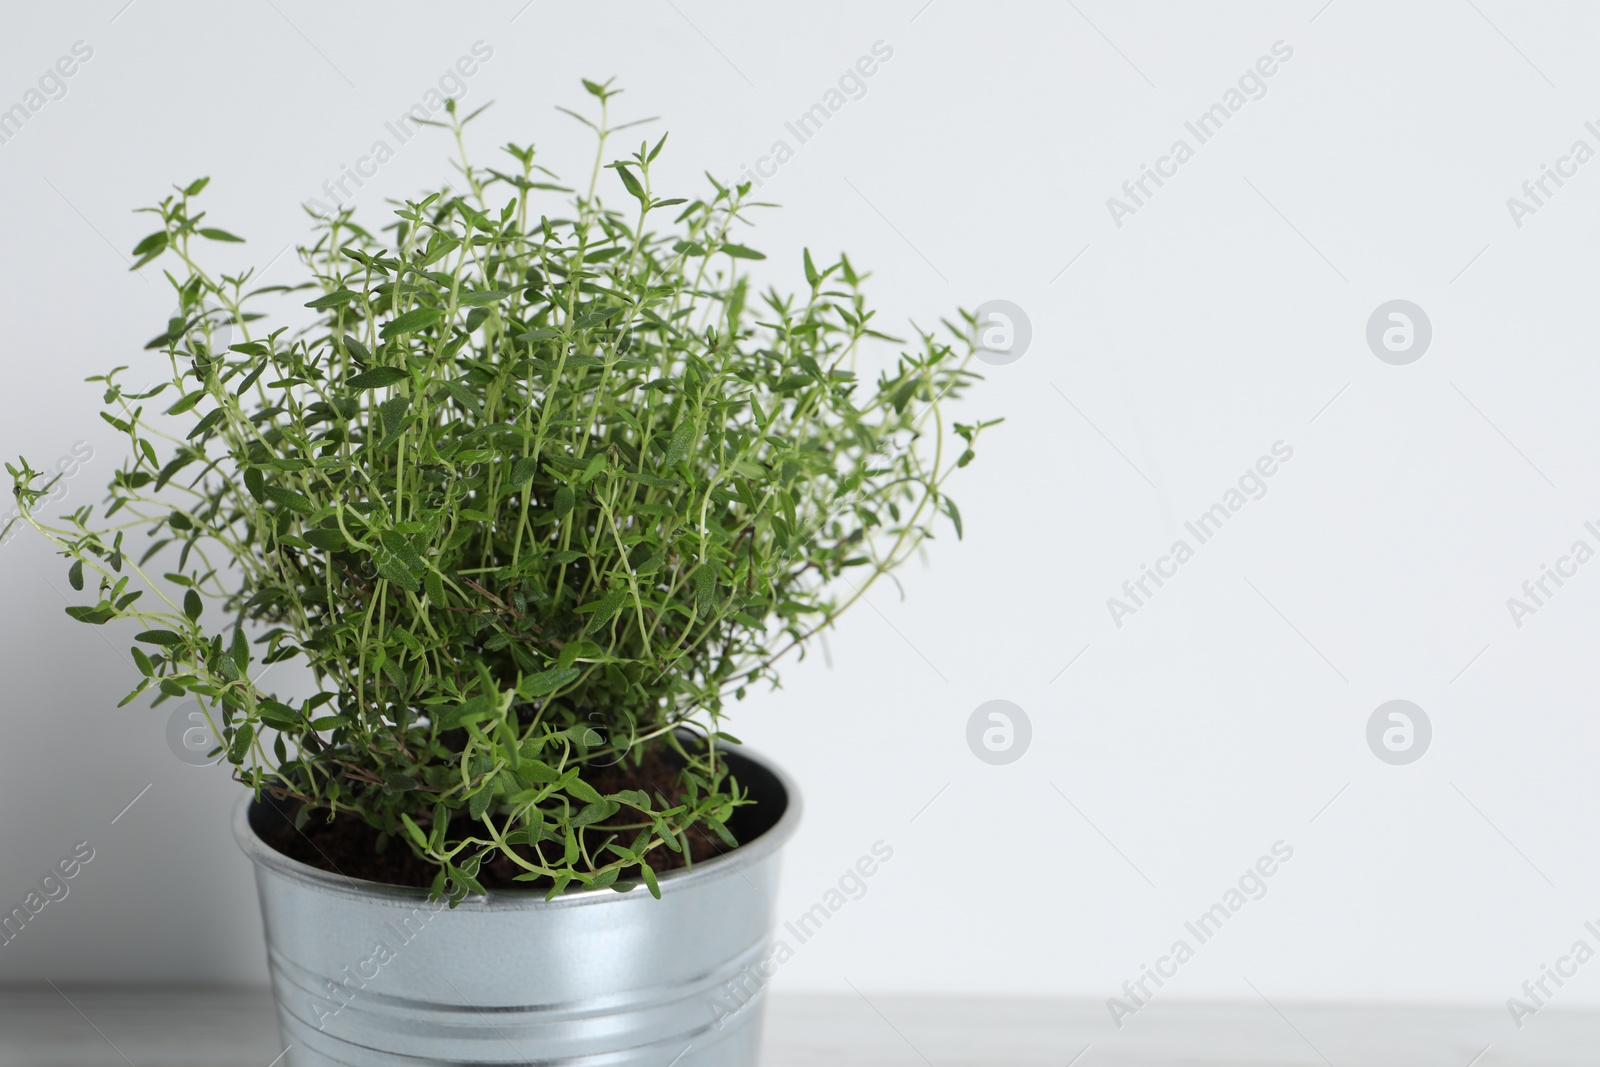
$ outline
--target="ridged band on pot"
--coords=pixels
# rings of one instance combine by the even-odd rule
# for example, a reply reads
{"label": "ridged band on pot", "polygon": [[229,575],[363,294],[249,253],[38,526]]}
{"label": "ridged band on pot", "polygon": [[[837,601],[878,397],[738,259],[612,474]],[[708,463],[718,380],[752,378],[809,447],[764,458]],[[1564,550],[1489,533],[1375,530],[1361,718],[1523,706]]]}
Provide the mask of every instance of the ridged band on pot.
{"label": "ridged band on pot", "polygon": [[428,899],[428,892],[345,877],[299,863],[265,843],[255,829],[277,815],[245,795],[235,811],[234,835],[255,866],[272,980],[289,1067],[364,1067],[537,1064],[547,1067],[756,1067],[781,850],[798,823],[801,801],[791,780],[771,764],[742,750],[727,757],[741,785],[749,789],[768,827],[721,857],[660,876],[660,901],[643,888],[569,893],[547,902],[542,893],[513,891],[469,898],[454,909]]}

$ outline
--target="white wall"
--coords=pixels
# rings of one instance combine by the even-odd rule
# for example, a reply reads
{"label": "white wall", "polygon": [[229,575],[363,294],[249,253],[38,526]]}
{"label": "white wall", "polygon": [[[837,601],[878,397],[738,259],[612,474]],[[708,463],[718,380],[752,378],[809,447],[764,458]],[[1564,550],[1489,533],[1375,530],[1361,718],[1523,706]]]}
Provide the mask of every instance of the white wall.
{"label": "white wall", "polygon": [[[202,173],[212,220],[251,239],[232,262],[263,264],[306,231],[299,208],[479,39],[493,47],[465,102],[497,101],[477,129],[481,157],[507,138],[540,142],[545,163],[578,174],[582,138],[552,107],[581,103],[577,78],[620,76],[624,116],[666,116],[668,185],[695,193],[703,168],[727,175],[755,160],[877,40],[894,56],[765,187],[783,205],[749,240],[797,279],[800,248],[844,249],[873,270],[885,321],[931,321],[954,306],[1007,298],[1032,317],[1033,347],[973,392],[967,416],[1007,416],[957,486],[968,537],[939,541],[896,591],[884,585],[778,691],[750,698],[734,725],[806,783],[809,820],[790,854],[783,910],[797,915],[880,838],[895,858],[780,975],[786,988],[1113,995],[1280,839],[1294,856],[1159,995],[1317,997],[1505,1000],[1600,919],[1594,683],[1600,563],[1587,565],[1519,628],[1505,602],[1600,519],[1594,309],[1600,162],[1584,167],[1518,227],[1505,202],[1600,120],[1600,13],[1577,5],[1305,3],[1001,5],[950,0],[758,6],[700,0],[604,5],[501,2],[442,17],[426,4],[180,4],[103,0],[14,12],[0,41],[0,107],[80,39],[95,55],[0,153],[5,391],[0,396],[0,451],[51,461],[82,439],[97,451],[69,492],[90,501],[115,462],[87,374],[138,360],[172,302],[157,273],[128,274],[123,255],[150,227],[129,210]],[[127,635],[87,630],[63,616],[64,568],[28,535],[1,548],[7,741],[0,749],[0,902],[9,907],[77,840],[92,841],[97,858],[0,958],[0,977],[261,979],[253,888],[227,832],[233,785],[170,755],[163,710],[112,708],[128,684]],[[1280,440],[1294,456],[1142,609],[1116,626],[1105,603]],[[1419,763],[1391,767],[1367,749],[1368,716],[1395,697],[1425,708],[1435,736]],[[1032,747],[1018,763],[990,767],[967,750],[969,713],[1002,697],[1031,716]],[[1396,297],[1426,309],[1434,340],[1419,362],[1389,366],[1367,348],[1368,315]],[[367,212],[444,174],[443,137],[406,144],[358,197]],[[1205,145],[1185,128],[1279,40],[1294,53]],[[1195,157],[1118,227],[1106,201],[1182,136]],[[1600,1003],[1599,964],[1559,991],[1559,1004]]]}

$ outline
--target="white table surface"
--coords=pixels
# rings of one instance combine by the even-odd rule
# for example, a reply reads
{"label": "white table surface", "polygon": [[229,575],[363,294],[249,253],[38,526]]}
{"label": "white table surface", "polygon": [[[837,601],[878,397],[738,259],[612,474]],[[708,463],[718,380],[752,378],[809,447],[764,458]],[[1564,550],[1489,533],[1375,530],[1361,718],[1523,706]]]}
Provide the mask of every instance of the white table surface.
{"label": "white table surface", "polygon": [[[1131,1067],[1135,1065],[1242,1067],[1585,1067],[1600,1063],[1600,1013],[1546,1009],[1518,1032],[1503,1007],[1369,1006],[1252,1002],[1152,1004],[1119,1032],[1111,1027],[1103,1004],[1086,1001],[959,1000],[847,994],[839,996],[774,996],[769,1004],[764,1067]],[[0,986],[0,1067],[268,1067],[282,1050],[269,995],[258,989],[158,987],[100,987]]]}

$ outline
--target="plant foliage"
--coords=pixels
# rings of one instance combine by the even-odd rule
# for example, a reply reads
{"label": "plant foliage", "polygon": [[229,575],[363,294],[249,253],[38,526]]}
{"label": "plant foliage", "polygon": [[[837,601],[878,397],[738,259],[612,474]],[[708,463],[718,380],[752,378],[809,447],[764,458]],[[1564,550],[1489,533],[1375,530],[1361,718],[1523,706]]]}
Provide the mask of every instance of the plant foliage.
{"label": "plant foliage", "polygon": [[[302,818],[350,811],[439,868],[434,890],[479,891],[480,863],[501,854],[550,892],[644,881],[654,893],[660,858],[707,830],[734,845],[725,820],[748,798],[722,761],[724,705],[763,678],[931,536],[936,515],[961,528],[944,486],[986,424],[946,426],[940,407],[970,380],[972,318],[946,325],[950,343],[922,331],[871,383],[857,376],[863,345],[883,343],[848,257],[819,268],[807,252],[800,295],[757,290],[748,269],[762,254],[734,240],[753,206],[749,187],[717,184],[695,200],[658,197],[651,171],[666,138],[605,166],[612,88],[585,82],[597,105],[597,158],[581,192],[563,187],[526,146],[507,144],[502,168],[476,168],[462,149],[456,189],[399,205],[387,243],[342,211],[319,222],[315,242],[298,250],[307,280],[294,286],[252,286],[252,273],[211,274],[197,258],[198,241],[238,241],[195,209],[203,178],[150,207],[161,226],[134,248],[138,266],[164,261],[179,309],[148,347],[163,360],[158,383],[132,388],[149,370],[103,374],[104,419],[130,442],[105,503],[52,521],[34,512],[51,484],[24,460],[11,470],[24,517],[70,559],[69,582],[90,599],[67,612],[88,625],[133,620],[139,683],[124,701],[199,699],[242,783],[300,803]],[[676,755],[679,794],[630,788],[602,795],[583,774],[658,750]],[[316,696],[281,700],[262,678],[269,665],[297,658],[310,665]],[[255,308],[295,294],[279,324]],[[449,111],[458,147],[466,121]]]}

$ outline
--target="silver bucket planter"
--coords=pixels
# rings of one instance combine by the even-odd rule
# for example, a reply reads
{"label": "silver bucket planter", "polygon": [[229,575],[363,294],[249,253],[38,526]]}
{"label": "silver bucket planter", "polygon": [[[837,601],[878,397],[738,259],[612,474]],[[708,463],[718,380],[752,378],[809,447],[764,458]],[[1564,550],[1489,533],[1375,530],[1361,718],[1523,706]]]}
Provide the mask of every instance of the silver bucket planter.
{"label": "silver bucket planter", "polygon": [[716,859],[661,876],[659,902],[643,888],[569,893],[547,903],[537,892],[499,892],[467,900],[454,909],[428,901],[427,892],[344,877],[302,864],[268,846],[255,831],[284,816],[246,795],[236,809],[234,835],[255,866],[274,992],[289,1067],[393,1067],[397,1065],[524,1065],[598,1067],[756,1067],[781,852],[800,816],[799,794],[781,770],[741,752],[728,761],[759,804],[743,810],[761,821],[741,834],[741,847]]}

